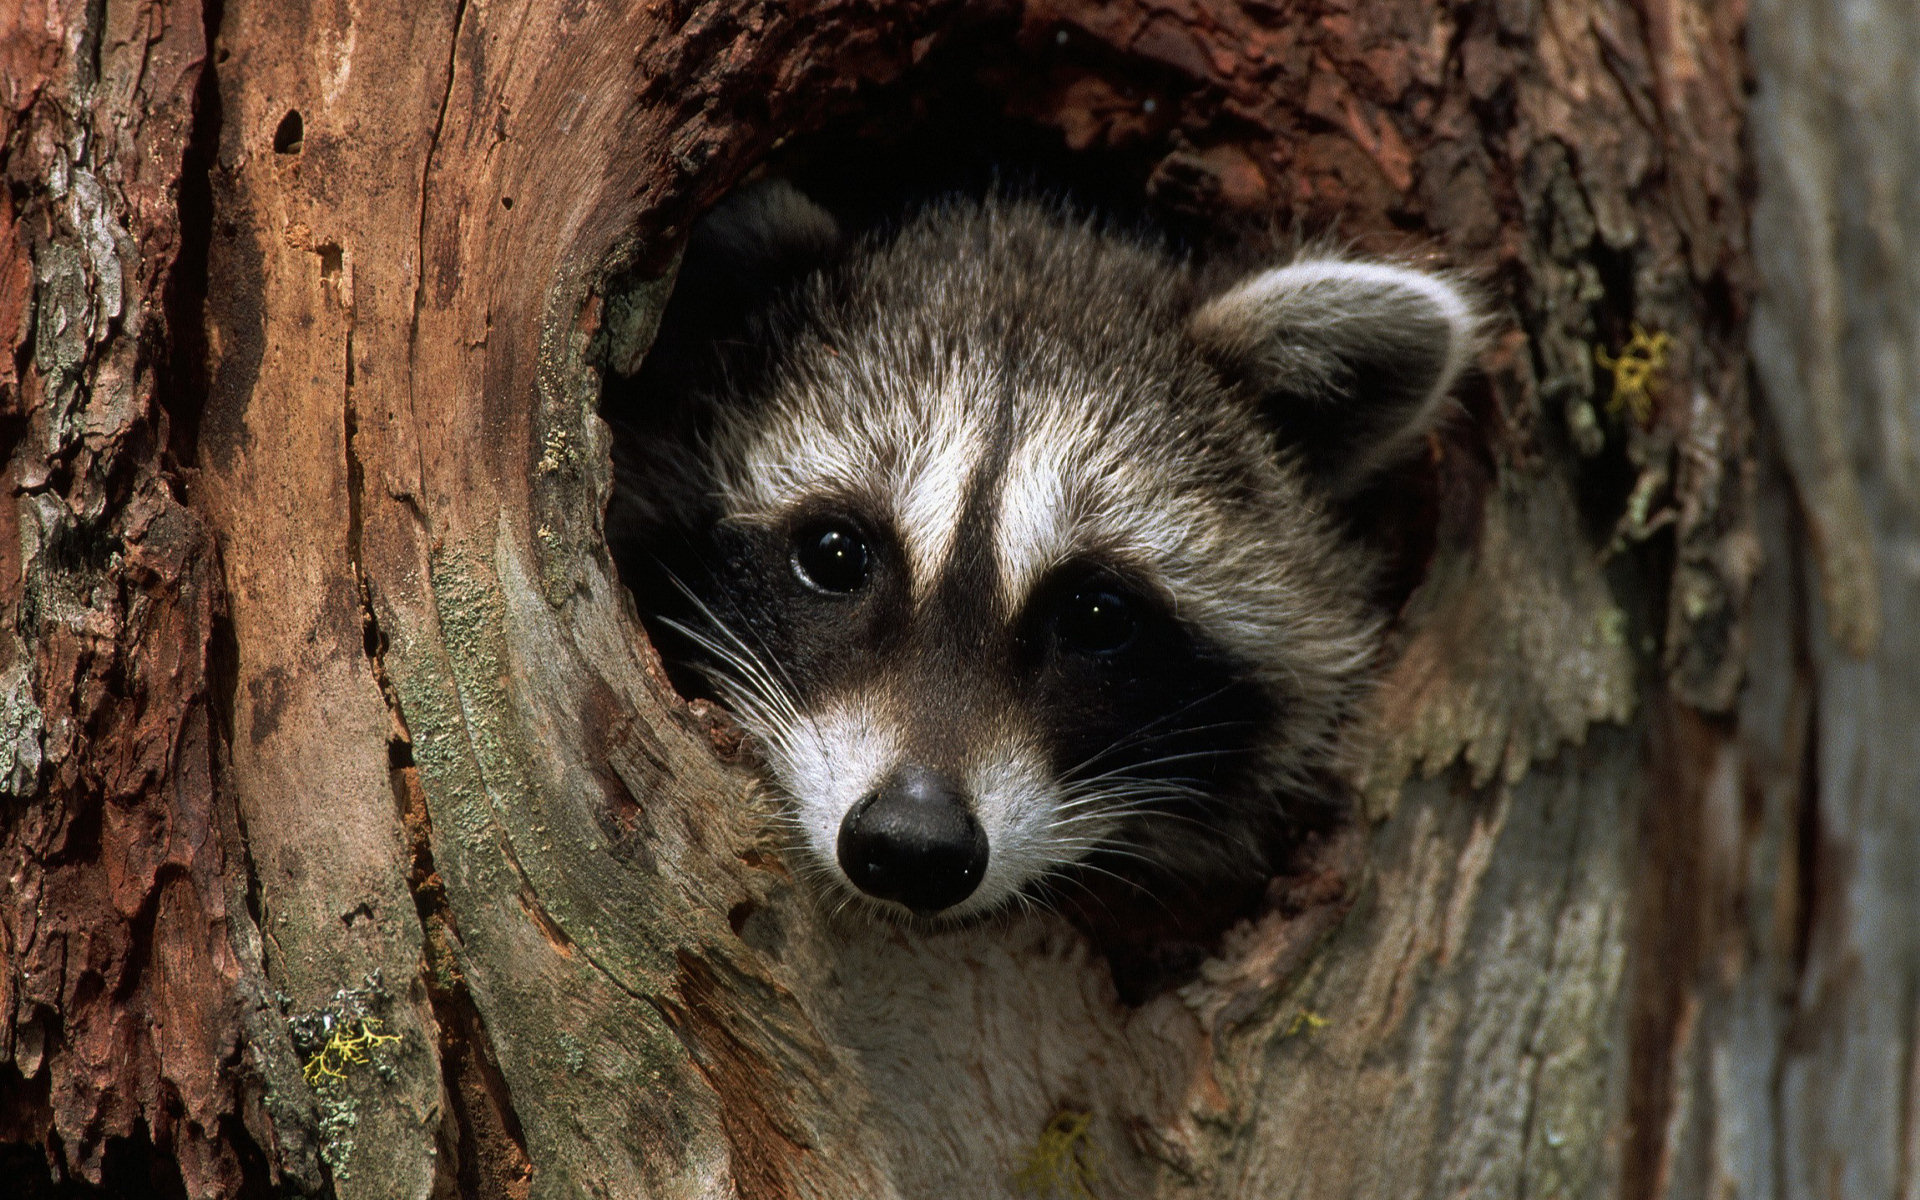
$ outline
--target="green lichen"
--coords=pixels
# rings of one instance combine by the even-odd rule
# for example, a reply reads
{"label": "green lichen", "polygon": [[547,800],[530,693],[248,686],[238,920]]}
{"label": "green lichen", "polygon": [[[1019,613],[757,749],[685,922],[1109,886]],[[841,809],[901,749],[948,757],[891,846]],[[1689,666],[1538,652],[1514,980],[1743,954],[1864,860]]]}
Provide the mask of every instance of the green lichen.
{"label": "green lichen", "polygon": [[[457,871],[484,870],[495,860],[484,848],[494,839],[498,826],[490,789],[498,789],[511,774],[499,770],[505,697],[499,681],[505,668],[501,628],[505,605],[490,577],[470,556],[455,550],[436,555],[432,568],[433,596],[445,657],[415,639],[407,628],[396,628],[389,655],[395,687],[413,739],[414,760],[428,795],[436,838],[458,847],[460,852],[444,859],[442,868]],[[506,879],[494,879],[488,890],[511,886]]]}
{"label": "green lichen", "polygon": [[[596,268],[577,263],[563,272],[549,293],[543,313],[535,372],[534,430],[540,451],[531,471],[530,515],[537,534],[535,564],[541,595],[557,609],[596,584],[595,561],[604,562],[600,501],[609,486],[611,455],[605,425],[598,418],[605,375],[629,376],[637,371],[653,339],[673,286],[677,265],[650,277],[632,268],[606,277]],[[597,311],[597,319],[581,319]]]}
{"label": "green lichen", "polygon": [[45,718],[34,697],[26,662],[17,662],[0,676],[0,791],[17,798],[27,798],[35,793],[43,758],[42,747]]}
{"label": "green lichen", "polygon": [[623,277],[608,286],[602,327],[590,352],[591,361],[605,365],[619,374],[629,375],[637,371],[654,337],[677,276],[678,261],[666,271],[655,278]]}
{"label": "green lichen", "polygon": [[532,790],[509,709],[510,699],[503,682],[511,676],[506,640],[507,608],[497,580],[479,559],[459,548],[446,548],[433,559],[432,570],[433,593],[458,699],[458,712],[447,714],[453,724],[448,732],[459,731],[479,773],[480,794],[462,796],[453,816],[464,845],[477,846],[496,821],[495,801],[533,814],[538,805],[514,803],[531,799]]}
{"label": "green lichen", "polygon": [[303,1063],[302,1074],[312,1092],[319,1115],[321,1154],[336,1181],[349,1177],[359,1120],[360,1100],[369,1087],[376,1090],[391,1085],[398,1077],[393,1058],[405,1046],[401,1035],[388,1033],[381,1013],[392,1003],[377,972],[367,975],[359,988],[341,988],[320,1008],[292,1014],[290,999],[280,997],[292,1041]]}
{"label": "green lichen", "polygon": [[572,1035],[562,1032],[557,1039],[564,1064],[569,1073],[578,1074],[585,1070],[587,1063],[586,1049]]}

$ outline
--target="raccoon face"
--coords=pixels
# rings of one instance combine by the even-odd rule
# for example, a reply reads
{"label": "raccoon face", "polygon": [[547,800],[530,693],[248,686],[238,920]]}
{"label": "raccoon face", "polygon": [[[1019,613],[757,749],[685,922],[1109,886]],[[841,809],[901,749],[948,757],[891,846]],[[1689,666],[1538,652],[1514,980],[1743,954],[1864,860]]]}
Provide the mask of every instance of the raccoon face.
{"label": "raccoon face", "polygon": [[679,288],[622,429],[609,537],[665,651],[708,683],[755,738],[790,819],[796,863],[824,887],[898,915],[962,919],[1027,899],[1083,871],[1160,872],[1191,880],[1262,873],[1294,807],[1323,785],[1377,649],[1380,619],[1368,606],[1371,562],[1342,532],[1332,507],[1427,430],[1474,342],[1473,309],[1451,282],[1394,265],[1314,259],[1263,271],[1215,293],[1182,261],[1039,204],[997,200],[932,207],[894,231],[842,246],[829,216],[776,184],[739,196],[711,217],[690,249]]}

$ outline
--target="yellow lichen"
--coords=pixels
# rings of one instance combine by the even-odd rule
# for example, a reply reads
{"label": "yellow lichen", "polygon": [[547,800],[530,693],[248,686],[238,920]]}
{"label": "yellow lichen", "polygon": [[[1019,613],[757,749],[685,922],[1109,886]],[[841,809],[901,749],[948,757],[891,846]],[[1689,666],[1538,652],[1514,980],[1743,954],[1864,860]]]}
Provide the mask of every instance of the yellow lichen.
{"label": "yellow lichen", "polygon": [[549,431],[542,441],[542,456],[536,465],[536,471],[542,474],[554,474],[574,464],[578,459],[568,431],[562,428],[556,428]]}
{"label": "yellow lichen", "polygon": [[1327,1019],[1310,1010],[1303,1010],[1298,1013],[1281,1036],[1283,1040],[1324,1027],[1329,1023]]}
{"label": "yellow lichen", "polygon": [[372,1017],[357,1017],[331,1021],[331,1036],[304,1064],[303,1073],[310,1086],[318,1087],[326,1080],[345,1080],[348,1066],[371,1063],[368,1050],[401,1041],[401,1036],[381,1033],[382,1021]]}
{"label": "yellow lichen", "polygon": [[1090,1112],[1063,1110],[1049,1120],[1023,1166],[1014,1174],[1012,1182],[1019,1192],[1044,1200],[1096,1200],[1092,1188],[1097,1168],[1097,1154],[1087,1135],[1092,1117]]}
{"label": "yellow lichen", "polygon": [[1596,346],[1593,351],[1596,364],[1612,373],[1612,395],[1607,405],[1607,413],[1617,416],[1623,409],[1630,411],[1636,423],[1645,426],[1650,420],[1654,409],[1650,389],[1658,373],[1666,368],[1672,339],[1667,332],[1649,332],[1636,322],[1632,327],[1632,336],[1616,356],[1608,354],[1603,347]]}

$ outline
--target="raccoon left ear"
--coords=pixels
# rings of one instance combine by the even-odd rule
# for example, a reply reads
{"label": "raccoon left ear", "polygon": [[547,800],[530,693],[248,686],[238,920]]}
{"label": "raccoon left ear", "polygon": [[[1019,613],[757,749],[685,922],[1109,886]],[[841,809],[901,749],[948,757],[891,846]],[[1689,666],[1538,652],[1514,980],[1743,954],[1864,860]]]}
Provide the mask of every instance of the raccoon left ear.
{"label": "raccoon left ear", "polygon": [[650,342],[642,341],[633,348],[644,355],[611,362],[616,374],[628,376],[640,370],[646,377],[641,390],[656,407],[660,398],[685,394],[691,380],[714,364],[717,347],[750,352],[767,341],[755,329],[782,294],[839,255],[846,240],[835,218],[784,180],[773,179],[746,185],[725,198],[693,228],[683,254],[670,299]]}
{"label": "raccoon left ear", "polygon": [[1216,366],[1254,390],[1287,442],[1301,446],[1305,459],[1337,496],[1349,495],[1406,452],[1439,421],[1447,393],[1475,352],[1481,320],[1470,294],[1444,276],[1387,263],[1312,258],[1257,273],[1202,305],[1189,320],[1189,334]]}

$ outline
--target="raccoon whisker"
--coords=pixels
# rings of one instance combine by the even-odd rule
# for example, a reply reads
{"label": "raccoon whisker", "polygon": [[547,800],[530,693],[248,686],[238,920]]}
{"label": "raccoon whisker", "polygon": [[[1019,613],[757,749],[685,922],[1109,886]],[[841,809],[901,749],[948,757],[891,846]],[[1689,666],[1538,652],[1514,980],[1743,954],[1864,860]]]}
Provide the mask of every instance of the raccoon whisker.
{"label": "raccoon whisker", "polygon": [[694,626],[669,618],[660,618],[663,625],[679,633],[710,653],[739,668],[759,684],[759,690],[769,695],[785,698],[789,691],[776,680],[765,662],[735,632],[708,609],[706,615],[714,630],[728,639],[732,646],[724,644]]}
{"label": "raccoon whisker", "polygon": [[1055,828],[1069,821],[1114,820],[1133,815],[1150,814],[1174,817],[1187,815],[1174,811],[1168,811],[1160,806],[1170,803],[1198,799],[1191,794],[1154,789],[1139,789],[1087,798],[1070,806],[1062,805],[1057,811],[1062,815],[1052,824]]}
{"label": "raccoon whisker", "polygon": [[[774,813],[774,824],[792,835],[798,835],[805,832],[798,815],[790,806],[781,805],[780,812]],[[795,866],[800,874],[810,874],[810,872],[826,872],[826,867],[805,856],[796,856],[800,859]]]}
{"label": "raccoon whisker", "polygon": [[723,698],[732,708],[750,697],[755,701],[772,701],[775,695],[753,661],[740,658],[731,650],[688,626],[663,618],[661,623],[706,652],[710,660],[696,660],[695,665],[708,681],[733,693]]}
{"label": "raccoon whisker", "polygon": [[784,753],[789,753],[791,746],[787,723],[772,713],[765,711],[757,701],[733,688],[721,687],[722,699],[751,736]]}
{"label": "raccoon whisker", "polygon": [[1212,751],[1197,751],[1163,756],[1093,776],[1066,781],[1062,786],[1076,792],[1113,785],[1164,785],[1174,787],[1206,788],[1210,784],[1205,777],[1193,774],[1151,773],[1176,764],[1208,760],[1217,757]]}
{"label": "raccoon whisker", "polygon": [[856,902],[857,897],[848,892],[844,888],[836,887],[835,892],[839,898],[838,903],[830,910],[829,917],[833,920],[837,920]]}
{"label": "raccoon whisker", "polygon": [[1135,795],[1180,796],[1191,798],[1211,797],[1215,793],[1200,780],[1183,777],[1141,777],[1117,775],[1107,779],[1074,784],[1062,790],[1062,808],[1073,808],[1111,798],[1122,798]]}
{"label": "raccoon whisker", "polygon": [[1177,708],[1163,714],[1133,730],[1133,734],[1141,733],[1174,720],[1195,708],[1220,697],[1230,689],[1231,685],[1223,685],[1193,699]]}
{"label": "raccoon whisker", "polygon": [[[1144,736],[1156,728],[1167,724],[1195,708],[1225,694],[1229,687],[1225,685],[1201,696],[1132,730],[1103,749],[1061,774],[1071,776],[1130,746],[1142,741]],[[1202,728],[1229,727],[1239,725],[1251,725],[1251,721],[1236,720],[1216,723]],[[1178,732],[1183,734],[1190,731],[1182,727]]]}
{"label": "raccoon whisker", "polygon": [[1115,846],[1127,843],[1130,839],[1122,832],[1129,821],[1144,820],[1155,824],[1174,823],[1204,832],[1210,832],[1216,827],[1207,816],[1165,807],[1159,803],[1142,801],[1111,812],[1086,812],[1069,815],[1049,827],[1050,843],[1062,845],[1092,843],[1100,847]]}
{"label": "raccoon whisker", "polygon": [[1071,803],[1061,803],[1056,809],[1059,821],[1112,819],[1144,813],[1152,814],[1183,815],[1162,807],[1169,804],[1191,806],[1195,801],[1211,798],[1211,794],[1194,790],[1143,784],[1117,788],[1075,798]]}
{"label": "raccoon whisker", "polygon": [[779,657],[774,655],[755,631],[752,622],[742,610],[730,593],[721,593],[726,597],[727,606],[739,620],[747,633],[754,636],[765,656],[749,647],[742,636],[729,624],[723,621],[698,596],[690,597],[708,616],[742,651],[771,669],[769,675],[777,673],[784,686],[783,695],[796,696],[800,690]]}
{"label": "raccoon whisker", "polygon": [[[1098,823],[1105,825],[1117,824],[1131,817],[1150,817],[1156,821],[1170,821],[1186,823],[1202,829],[1212,829],[1211,824],[1202,818],[1190,814],[1173,811],[1147,804],[1138,807],[1120,811],[1075,814],[1054,823],[1049,830],[1050,834],[1071,829],[1075,826]],[[1103,843],[1114,839],[1108,836],[1097,839]],[[1060,844],[1073,839],[1058,839]],[[1110,827],[1106,832],[1111,835]]]}
{"label": "raccoon whisker", "polygon": [[1107,778],[1149,778],[1143,773],[1152,769],[1174,763],[1214,760],[1224,757],[1217,748],[1178,750],[1168,753],[1119,765],[1098,774],[1069,777],[1084,780],[1095,780]]}
{"label": "raccoon whisker", "polygon": [[1063,888],[1069,885],[1077,889],[1090,901],[1096,904],[1110,918],[1113,914],[1112,906],[1084,880],[1064,872],[1054,872],[1034,880],[1030,886],[1045,894],[1041,898],[1051,903],[1056,912],[1064,899]]}
{"label": "raccoon whisker", "polygon": [[1096,774],[1064,777],[1064,786],[1077,787],[1095,786],[1108,781],[1153,780],[1157,778],[1167,778],[1177,782],[1201,783],[1200,778],[1192,776],[1155,776],[1144,773],[1154,769],[1176,763],[1197,761],[1218,758],[1220,753],[1211,749],[1176,752],[1117,766]]}
{"label": "raccoon whisker", "polygon": [[1130,891],[1147,897],[1157,906],[1170,915],[1174,913],[1174,909],[1158,891],[1137,880],[1088,862],[1082,861],[1073,864],[1069,870],[1055,873],[1051,878],[1075,883],[1096,899],[1098,895],[1084,880],[1076,877],[1083,875],[1098,875],[1117,882]]}
{"label": "raccoon whisker", "polygon": [[1030,897],[1022,891],[1016,891],[1012,895],[1015,904],[1019,906],[1023,915],[1034,915],[1045,911]]}
{"label": "raccoon whisker", "polygon": [[1097,803],[1110,798],[1139,794],[1196,796],[1215,794],[1202,780],[1181,776],[1153,777],[1117,775],[1097,781],[1077,782],[1064,786],[1059,794],[1063,807],[1077,807],[1088,798]]}
{"label": "raccoon whisker", "polygon": [[764,738],[770,735],[764,716],[744,692],[744,688],[729,676],[716,671],[709,678],[719,698],[744,729],[755,738]]}
{"label": "raccoon whisker", "polygon": [[1071,805],[1061,805],[1057,811],[1060,815],[1050,827],[1060,828],[1071,822],[1116,821],[1136,815],[1163,815],[1171,818],[1192,819],[1190,815],[1167,807],[1184,801],[1190,803],[1200,798],[1193,795],[1159,790],[1141,789],[1087,797]]}
{"label": "raccoon whisker", "polygon": [[1069,777],[1071,787],[1096,785],[1111,779],[1144,779],[1151,778],[1140,773],[1151,769],[1176,763],[1218,758],[1220,754],[1212,749],[1177,753],[1128,764],[1093,776]]}
{"label": "raccoon whisker", "polygon": [[1102,754],[1137,743],[1149,743],[1173,736],[1181,736],[1203,730],[1247,727],[1255,724],[1251,719],[1238,717],[1197,725],[1182,725],[1163,729],[1171,720],[1218,696],[1220,691],[1199,698],[1181,709],[1135,728],[1109,746]]}
{"label": "raccoon whisker", "polygon": [[[1092,766],[1125,750],[1143,750],[1178,739],[1186,739],[1201,734],[1251,728],[1255,723],[1247,720],[1227,720],[1163,731],[1146,737],[1129,738],[1114,744],[1070,771],[1062,773],[1070,778]],[[1101,778],[1107,775],[1136,771],[1141,767],[1137,762],[1122,763],[1096,775],[1078,777],[1083,778]],[[1219,753],[1209,750],[1194,752],[1202,755]]]}
{"label": "raccoon whisker", "polygon": [[785,750],[789,743],[785,730],[785,723],[766,711],[746,684],[727,673],[714,669],[709,676],[723,701],[751,736]]}
{"label": "raccoon whisker", "polygon": [[799,724],[802,719],[790,695],[775,681],[756,657],[749,657],[750,651],[732,649],[696,628],[669,618],[662,618],[661,623],[693,642],[732,671],[722,670],[712,665],[703,666],[701,671],[717,684],[731,681],[733,695],[725,697],[730,707],[743,710],[758,709],[763,718],[778,717],[780,721],[767,723],[776,727],[789,727]]}
{"label": "raccoon whisker", "polygon": [[1069,831],[1094,829],[1102,837],[1110,837],[1125,824],[1136,818],[1201,821],[1194,813],[1180,811],[1180,798],[1156,794],[1149,794],[1124,799],[1112,805],[1089,806],[1071,811],[1064,811],[1048,825],[1049,832],[1056,834]]}
{"label": "raccoon whisker", "polygon": [[[1141,880],[1123,872],[1098,865],[1088,857],[1075,859],[1060,873],[1099,876],[1128,883],[1134,888],[1143,891],[1150,891]],[[1104,861],[1122,860],[1126,863],[1150,868],[1157,865],[1156,860],[1138,852],[1124,852],[1116,846],[1104,845],[1096,848]]]}
{"label": "raccoon whisker", "polygon": [[[757,665],[771,687],[775,683],[773,675],[776,670],[786,686],[778,689],[784,697],[798,693],[797,686],[776,657],[770,655],[772,670],[768,669],[768,660],[747,644],[743,637],[726,621],[722,619],[702,597],[675,573],[663,567],[667,578],[712,625],[738,648],[740,654]],[[728,605],[751,633],[752,624],[729,596]],[[667,621],[669,625],[684,629],[675,622]]]}
{"label": "raccoon whisker", "polygon": [[[797,870],[803,892],[811,896],[824,898],[837,897],[842,908],[848,901],[845,887],[839,884],[831,872],[823,867]],[[835,907],[829,915],[837,915],[841,907]]]}
{"label": "raccoon whisker", "polygon": [[767,714],[758,696],[757,689],[747,680],[718,666],[709,666],[705,672],[720,698],[746,724],[752,725]]}
{"label": "raccoon whisker", "polygon": [[783,695],[751,664],[733,657],[718,647],[710,647],[711,660],[699,663],[698,668],[716,687],[730,693],[721,697],[730,707],[743,708],[750,705],[759,713],[769,717],[778,717],[784,725],[797,722],[797,714],[788,698]]}

